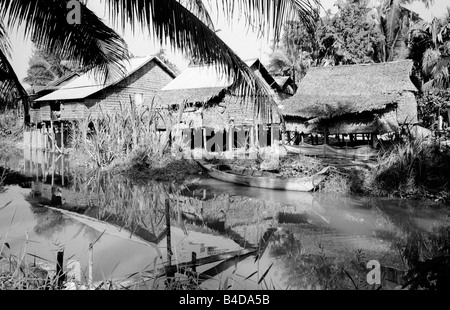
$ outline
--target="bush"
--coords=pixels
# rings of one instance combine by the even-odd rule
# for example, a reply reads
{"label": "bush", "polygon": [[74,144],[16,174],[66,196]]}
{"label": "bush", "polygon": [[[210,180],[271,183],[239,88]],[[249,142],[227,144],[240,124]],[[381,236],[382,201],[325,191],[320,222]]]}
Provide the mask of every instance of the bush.
{"label": "bush", "polygon": [[412,141],[399,142],[392,146],[381,158],[378,170],[376,170],[373,176],[373,193],[384,196],[393,196],[417,198],[422,196],[428,192],[434,193],[443,191],[447,193],[450,189],[449,179],[450,181],[450,152],[446,149],[442,149],[439,145],[430,143],[419,140],[410,140]]}
{"label": "bush", "polygon": [[171,120],[169,115],[164,115],[151,107],[143,108],[137,108],[132,102],[129,106],[121,105],[119,111],[101,111],[100,115],[96,118],[89,117],[87,120],[78,124],[77,129],[72,135],[73,144],[74,149],[80,149],[87,157],[93,166],[100,168],[106,168],[117,164],[148,165],[148,159],[153,158],[160,159],[170,150],[169,135],[167,132],[159,132],[157,128],[158,124],[165,123],[167,128],[171,128]]}

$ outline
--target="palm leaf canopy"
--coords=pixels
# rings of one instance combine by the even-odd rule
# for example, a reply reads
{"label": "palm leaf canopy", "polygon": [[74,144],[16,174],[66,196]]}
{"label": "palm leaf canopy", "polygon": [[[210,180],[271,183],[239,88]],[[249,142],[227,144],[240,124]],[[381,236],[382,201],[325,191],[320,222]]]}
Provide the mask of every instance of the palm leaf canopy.
{"label": "palm leaf canopy", "polygon": [[[248,67],[215,33],[212,21],[206,9],[205,3],[220,9],[229,20],[238,13],[244,16],[248,27],[259,29],[261,34],[273,33],[274,41],[278,41],[284,23],[289,20],[301,20],[307,27],[313,24],[314,9],[319,5],[319,0],[224,0],[220,1],[180,0],[106,0],[110,18],[116,24],[138,26],[148,29],[162,44],[166,44],[181,51],[189,57],[217,65],[218,70],[232,78],[243,94],[258,94],[254,109],[256,113],[270,111],[270,107],[266,104],[270,91],[256,78]],[[106,77],[119,72],[124,68],[117,67],[123,59],[129,57],[125,43],[118,34],[108,27],[91,11],[81,3],[81,25],[71,25],[66,21],[69,0],[0,0],[0,19],[5,21],[7,28],[25,25],[25,35],[30,36],[36,43],[50,48],[64,58],[77,61],[81,66],[98,68]]]}
{"label": "palm leaf canopy", "polygon": [[[212,63],[217,65],[218,70],[224,74],[232,77],[234,84],[243,95],[260,94],[255,101],[254,111],[263,115],[267,112],[270,113],[271,108],[267,101],[271,101],[270,90],[256,78],[250,69],[216,34],[213,29],[203,22],[205,16],[202,9],[196,11],[202,14],[196,14],[176,0],[109,0],[110,8],[110,15],[114,22],[119,22],[123,25],[129,23],[137,22],[144,28],[148,28],[153,35],[160,40],[160,44],[167,44],[180,50],[185,54],[206,64]],[[211,6],[215,5],[217,10],[222,10],[223,14],[230,20],[238,13],[245,17],[246,25],[260,30],[260,34],[269,34],[272,30],[274,37],[274,41],[278,41],[284,23],[290,20],[300,20],[307,26],[313,26],[314,9],[319,5],[317,0],[226,0],[218,1],[204,0]],[[203,2],[191,0],[187,2]]]}

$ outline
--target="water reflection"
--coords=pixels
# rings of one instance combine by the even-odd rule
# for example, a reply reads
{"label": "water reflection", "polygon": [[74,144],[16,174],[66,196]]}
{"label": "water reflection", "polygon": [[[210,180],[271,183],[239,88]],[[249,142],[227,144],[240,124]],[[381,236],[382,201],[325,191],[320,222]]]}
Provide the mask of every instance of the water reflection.
{"label": "water reflection", "polygon": [[[56,160],[44,154],[35,157],[40,163],[25,160],[24,167],[34,177],[33,196],[27,199],[33,206],[28,213],[21,208],[22,215],[10,235],[19,239],[20,231],[32,227],[30,239],[36,241],[27,248],[34,254],[52,260],[56,248],[65,246],[66,256],[80,261],[86,274],[89,263],[89,245],[94,243],[94,279],[99,280],[112,277],[124,277],[136,273],[138,277],[155,279],[158,271],[172,270],[168,266],[215,258],[213,263],[183,267],[184,271],[194,269],[200,276],[196,283],[204,288],[216,289],[226,283],[233,283],[230,289],[376,289],[367,283],[367,260],[378,260],[382,266],[383,288],[392,289],[419,274],[406,271],[417,270],[423,262],[443,254],[438,250],[448,243],[449,210],[402,199],[374,199],[309,193],[277,191],[238,186],[209,179],[202,179],[183,187],[157,182],[142,183],[113,174],[85,171],[70,171],[70,159],[62,157]],[[14,211],[10,206],[0,212],[0,224],[2,236]],[[151,288],[160,288],[167,284],[163,280],[152,283]],[[13,250],[20,251],[21,242],[11,242]],[[242,254],[236,264],[233,254],[237,251]]]}

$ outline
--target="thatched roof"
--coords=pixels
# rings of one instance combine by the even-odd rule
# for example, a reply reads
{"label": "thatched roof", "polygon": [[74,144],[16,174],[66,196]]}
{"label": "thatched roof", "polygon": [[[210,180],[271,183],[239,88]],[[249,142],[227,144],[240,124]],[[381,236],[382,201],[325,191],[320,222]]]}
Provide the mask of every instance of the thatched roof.
{"label": "thatched roof", "polygon": [[282,102],[282,113],[288,116],[297,116],[308,119],[317,117],[328,118],[351,113],[357,113],[368,111],[384,110],[388,105],[395,105],[399,103],[402,93],[411,91],[416,93],[417,89],[411,81],[410,76],[413,64],[412,60],[404,60],[394,62],[384,63],[338,66],[334,66],[311,68],[300,84],[297,93],[292,97]]}

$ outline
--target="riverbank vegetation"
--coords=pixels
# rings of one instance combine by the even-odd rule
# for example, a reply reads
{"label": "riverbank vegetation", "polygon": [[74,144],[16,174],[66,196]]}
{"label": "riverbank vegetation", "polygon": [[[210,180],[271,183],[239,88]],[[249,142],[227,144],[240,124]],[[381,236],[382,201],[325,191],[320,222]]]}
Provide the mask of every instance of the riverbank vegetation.
{"label": "riverbank vegetation", "polygon": [[121,105],[120,111],[108,112],[102,111],[98,117],[94,119],[89,118],[85,121],[77,124],[75,131],[71,133],[72,146],[71,151],[71,156],[74,160],[74,165],[79,167],[86,166],[93,169],[110,170],[129,175],[136,179],[146,180],[151,179],[159,181],[181,181],[201,173],[200,167],[193,160],[183,160],[181,154],[183,146],[180,135],[175,135],[179,138],[172,138],[171,130],[160,130],[164,128],[174,128],[182,114],[173,115],[166,111],[157,109],[152,106],[144,108],[137,108],[132,101],[125,105]]}

